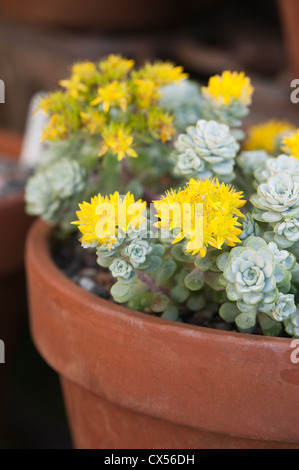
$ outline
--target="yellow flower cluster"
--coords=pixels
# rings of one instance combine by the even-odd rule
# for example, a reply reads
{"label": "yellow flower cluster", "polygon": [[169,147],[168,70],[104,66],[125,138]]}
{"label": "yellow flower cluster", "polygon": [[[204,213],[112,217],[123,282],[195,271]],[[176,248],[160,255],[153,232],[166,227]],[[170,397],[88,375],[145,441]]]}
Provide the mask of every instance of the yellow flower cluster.
{"label": "yellow flower cluster", "polygon": [[84,201],[82,204],[79,204],[80,211],[77,212],[78,220],[71,223],[77,225],[82,235],[81,242],[87,246],[105,245],[111,251],[117,242],[117,237],[120,231],[122,237],[130,229],[138,229],[145,221],[144,214],[146,210],[146,202],[142,202],[141,200],[135,201],[133,196],[129,191],[123,199],[117,191],[113,194],[105,197],[100,194],[92,198],[90,203]]}
{"label": "yellow flower cluster", "polygon": [[238,217],[245,217],[239,209],[247,202],[242,197],[242,193],[236,191],[229,185],[219,183],[218,179],[206,180],[197,180],[191,179],[183,190],[174,191],[170,191],[160,200],[155,202],[155,206],[158,212],[159,222],[157,222],[157,226],[163,229],[168,228],[174,230],[176,237],[172,243],[176,243],[184,239],[187,241],[186,247],[186,251],[194,254],[198,253],[202,258],[206,255],[208,245],[221,250],[224,243],[229,246],[234,246],[241,241],[237,238],[243,231],[239,228],[241,225],[238,221]]}
{"label": "yellow flower cluster", "polygon": [[175,132],[173,126],[173,116],[167,113],[163,113],[160,109],[154,108],[150,112],[148,118],[148,126],[152,133],[155,138],[160,138],[163,143],[171,139]]}
{"label": "yellow flower cluster", "polygon": [[263,150],[270,154],[274,153],[278,144],[277,140],[283,133],[288,131],[295,130],[294,126],[290,122],[283,120],[278,120],[272,119],[272,120],[259,124],[251,126],[248,130],[248,135],[247,139],[244,144],[244,148],[247,150]]}
{"label": "yellow flower cluster", "polygon": [[229,106],[231,104],[236,101],[246,105],[250,104],[253,91],[254,91],[249,78],[245,76],[244,72],[236,72],[224,71],[221,76],[219,75],[212,76],[209,80],[207,87],[202,87],[202,94],[208,98],[212,98],[214,102],[219,105]]}
{"label": "yellow flower cluster", "polygon": [[284,138],[283,142],[284,146],[281,148],[292,156],[299,159],[299,128],[296,133],[292,133],[291,135]]}
{"label": "yellow flower cluster", "polygon": [[130,156],[136,158],[138,155],[132,147],[133,142],[133,138],[130,133],[129,129],[128,129],[122,124],[117,124],[113,123],[108,127],[103,130],[103,144],[99,154],[99,156],[103,156],[105,154],[109,151],[114,154],[118,155],[118,160],[120,161],[126,156]]}
{"label": "yellow flower cluster", "polygon": [[159,139],[164,143],[174,135],[173,118],[157,105],[160,98],[160,87],[187,78],[181,66],[175,66],[169,62],[156,62],[152,64],[148,63],[138,70],[134,70],[134,61],[112,54],[97,64],[92,62],[74,63],[69,79],[59,81],[64,90],[52,93],[41,100],[40,106],[49,116],[49,120],[44,132],[43,139],[56,140],[69,138],[74,131],[82,132],[85,136],[99,134],[99,156],[109,152],[117,155],[119,160],[126,156],[137,157],[137,152],[131,148],[136,136],[141,142],[143,136],[148,143],[148,136],[152,139]]}

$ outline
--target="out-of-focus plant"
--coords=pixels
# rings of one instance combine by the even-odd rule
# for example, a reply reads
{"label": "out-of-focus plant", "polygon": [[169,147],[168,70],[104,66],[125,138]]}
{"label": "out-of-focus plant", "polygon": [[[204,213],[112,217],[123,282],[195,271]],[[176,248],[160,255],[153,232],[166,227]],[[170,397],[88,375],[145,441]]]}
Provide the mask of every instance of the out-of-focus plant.
{"label": "out-of-focus plant", "polygon": [[[39,107],[50,117],[42,134],[47,148],[38,165],[37,171],[29,181],[26,193],[27,209],[30,214],[42,216],[47,222],[64,224],[67,212],[74,215],[73,203],[77,204],[81,197],[88,197],[101,188],[104,193],[119,189],[122,193],[131,190],[136,195],[142,195],[145,187],[151,188],[152,193],[158,192],[169,178],[170,163],[168,158],[175,129],[173,122],[175,115],[162,106],[164,88],[186,81],[185,87],[191,86],[183,69],[168,62],[147,63],[143,68],[134,69],[134,61],[115,55],[111,55],[98,63],[88,62],[74,64],[69,79],[59,81],[62,89],[42,98]],[[72,188],[66,169],[67,163],[72,167],[71,172],[77,172],[75,182],[80,175],[83,184],[74,183]],[[56,176],[67,189],[60,192],[52,183]],[[190,105],[190,96],[186,102],[186,114]]]}

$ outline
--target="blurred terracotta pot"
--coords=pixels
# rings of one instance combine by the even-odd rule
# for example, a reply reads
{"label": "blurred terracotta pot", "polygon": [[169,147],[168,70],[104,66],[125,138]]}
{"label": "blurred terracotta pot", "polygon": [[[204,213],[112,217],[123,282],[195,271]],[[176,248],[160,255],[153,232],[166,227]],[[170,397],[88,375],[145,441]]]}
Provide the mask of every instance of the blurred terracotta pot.
{"label": "blurred terracotta pot", "polygon": [[74,443],[77,448],[129,449],[134,448],[180,449],[199,448],[299,448],[299,409],[298,405],[299,377],[298,365],[291,362],[291,339],[262,337],[212,330],[168,321],[142,314],[100,299],[76,286],[59,271],[51,258],[51,231],[43,222],[37,221],[32,228],[28,238],[26,254],[30,307],[31,330],[35,344],[43,357],[60,374]]}
{"label": "blurred terracotta pot", "polygon": [[[0,396],[4,391],[4,378],[13,358],[26,311],[26,294],[24,270],[24,249],[26,234],[33,219],[25,215],[24,206],[24,196],[23,191],[18,191],[0,199],[0,218],[1,222],[0,239],[0,338],[5,344],[5,365],[0,364]],[[17,134],[11,133],[0,129],[0,155],[14,160],[18,159],[20,153],[22,138]]]}
{"label": "blurred terracotta pot", "polygon": [[[24,205],[24,191],[17,191],[0,198],[0,213],[2,229],[0,231],[0,277],[4,275],[11,274],[24,268],[24,249],[26,234],[33,219],[25,214]],[[20,136],[0,129],[0,155],[10,159],[17,160],[19,157],[22,140]]]}
{"label": "blurred terracotta pot", "polygon": [[299,79],[299,18],[299,0],[279,0],[279,5],[286,43],[288,49],[289,57],[291,62],[292,72],[295,74],[294,77]]}
{"label": "blurred terracotta pot", "polygon": [[85,28],[97,28],[102,31],[113,31],[138,30],[155,28],[174,25],[180,23],[188,18],[194,7],[199,2],[194,0],[188,0],[184,2],[184,6],[171,0],[124,0],[86,0],[83,2],[80,0],[29,0],[25,2],[22,0],[0,0],[0,11],[3,13],[18,19],[36,23],[42,23],[52,25]]}

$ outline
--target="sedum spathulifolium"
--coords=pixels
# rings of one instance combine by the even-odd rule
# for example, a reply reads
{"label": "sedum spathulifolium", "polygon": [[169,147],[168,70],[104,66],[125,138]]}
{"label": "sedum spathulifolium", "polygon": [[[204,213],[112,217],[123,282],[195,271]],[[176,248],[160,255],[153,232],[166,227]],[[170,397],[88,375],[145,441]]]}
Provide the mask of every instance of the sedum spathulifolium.
{"label": "sedum spathulifolium", "polygon": [[[48,120],[43,132],[44,150],[26,189],[27,212],[60,227],[64,232],[70,225],[65,221],[75,217],[75,208],[80,200],[89,198],[96,193],[109,194],[117,189],[123,194],[130,190],[136,197],[144,197],[149,202],[153,194],[159,194],[170,185],[183,184],[191,178],[203,178],[218,177],[221,181],[230,182],[234,176],[233,168],[237,151],[239,147],[226,125],[234,125],[245,114],[253,91],[249,78],[235,72],[225,72],[222,77],[212,77],[207,87],[201,87],[186,74],[181,66],[176,66],[169,61],[148,63],[137,69],[132,59],[112,54],[96,63],[88,61],[74,64],[69,77],[59,82],[60,88],[41,99],[39,109],[46,113]],[[84,174],[84,189],[79,191],[77,183],[72,186],[64,169],[67,159],[79,174]],[[72,194],[66,197],[59,195],[51,182],[55,178],[59,179],[62,185],[71,190]],[[199,145],[195,135],[190,137],[190,133],[201,135]],[[188,138],[193,142],[190,149]]]}
{"label": "sedum spathulifolium", "polygon": [[250,128],[245,142],[240,120],[249,113],[253,90],[250,80],[244,73],[226,71],[209,79],[207,86],[200,87],[188,77],[182,68],[169,62],[153,62],[137,68],[132,60],[116,55],[111,55],[97,63],[89,62],[74,64],[69,78],[60,82],[61,89],[42,99],[40,105],[49,118],[43,134],[45,150],[26,188],[27,211],[42,218],[66,232],[77,225],[81,235],[82,248],[93,250],[100,266],[109,270],[112,280],[111,295],[115,301],[131,308],[170,320],[189,321],[192,315],[205,318],[209,325],[220,316],[230,329],[266,335],[299,337],[299,171],[299,133],[293,125],[285,121],[272,121]]}

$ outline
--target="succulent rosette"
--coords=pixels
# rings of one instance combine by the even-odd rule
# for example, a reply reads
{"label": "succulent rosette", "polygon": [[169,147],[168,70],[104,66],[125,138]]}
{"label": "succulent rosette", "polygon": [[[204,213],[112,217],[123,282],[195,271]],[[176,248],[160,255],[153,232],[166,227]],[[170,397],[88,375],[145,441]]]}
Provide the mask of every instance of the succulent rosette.
{"label": "succulent rosette", "polygon": [[299,316],[298,309],[294,314],[289,317],[288,318],[284,323],[285,329],[288,334],[293,337],[299,337]]}
{"label": "succulent rosette", "polygon": [[196,126],[189,126],[186,130],[186,134],[180,134],[175,144],[177,152],[176,156],[177,164],[175,168],[175,172],[183,175],[187,168],[194,167],[194,171],[193,176],[204,179],[211,177],[216,176],[226,182],[231,181],[234,176],[233,170],[234,168],[236,155],[240,147],[238,143],[231,133],[229,127],[212,120],[208,121],[201,119],[197,121]]}
{"label": "succulent rosette", "polygon": [[260,235],[260,229],[258,225],[255,221],[250,213],[247,213],[244,219],[241,221],[242,225],[242,232],[239,236],[240,240],[243,242],[249,238],[249,237],[258,236]]}
{"label": "succulent rosette", "polygon": [[269,154],[262,150],[253,150],[251,151],[243,151],[237,159],[237,163],[239,167],[243,170],[243,172],[247,174],[252,175],[257,168],[257,167],[266,162],[269,157]]}
{"label": "succulent rosette", "polygon": [[279,293],[276,301],[271,310],[267,312],[268,315],[276,321],[281,322],[288,320],[296,311],[296,306],[294,300],[294,295],[292,294],[287,294]]}
{"label": "succulent rosette", "polygon": [[63,158],[49,167],[44,168],[29,178],[26,189],[25,197],[26,203],[26,210],[31,215],[37,215],[42,217],[46,221],[54,224],[58,222],[62,222],[65,218],[65,212],[71,204],[73,199],[79,196],[86,187],[87,174],[85,170],[77,161],[66,158]]}
{"label": "succulent rosette", "polygon": [[253,309],[257,309],[265,312],[269,311],[277,299],[279,293],[278,288],[289,281],[290,275],[285,267],[280,264],[275,262],[274,254],[263,239],[258,237],[254,237],[245,242],[245,246],[233,248],[229,254],[220,255],[217,261],[218,266],[223,272],[223,277],[222,282],[226,289],[227,297],[232,301],[237,302],[238,309],[242,312],[249,312]]}
{"label": "succulent rosette", "polygon": [[257,193],[252,196],[250,200],[255,207],[253,212],[253,216],[256,220],[264,222],[278,222],[283,219],[293,217],[299,214],[299,177],[295,176],[292,176],[285,172],[281,172],[274,176],[270,176],[265,183],[258,186]]}

